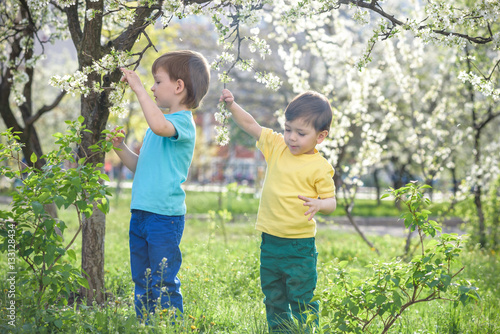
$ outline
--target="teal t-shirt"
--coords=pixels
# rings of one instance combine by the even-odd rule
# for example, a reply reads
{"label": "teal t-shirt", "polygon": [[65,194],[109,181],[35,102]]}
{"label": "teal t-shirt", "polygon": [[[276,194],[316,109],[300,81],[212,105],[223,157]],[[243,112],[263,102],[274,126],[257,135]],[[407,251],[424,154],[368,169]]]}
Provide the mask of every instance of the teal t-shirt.
{"label": "teal t-shirt", "polygon": [[194,150],[196,133],[195,125],[191,111],[182,111],[171,114],[165,114],[165,118],[173,124],[177,132],[177,137],[162,137],[155,134],[148,127],[140,151],[132,188],[131,209],[136,209],[164,215],[174,216],[185,215],[186,211],[185,198],[185,191],[180,187],[182,183],[186,181]]}

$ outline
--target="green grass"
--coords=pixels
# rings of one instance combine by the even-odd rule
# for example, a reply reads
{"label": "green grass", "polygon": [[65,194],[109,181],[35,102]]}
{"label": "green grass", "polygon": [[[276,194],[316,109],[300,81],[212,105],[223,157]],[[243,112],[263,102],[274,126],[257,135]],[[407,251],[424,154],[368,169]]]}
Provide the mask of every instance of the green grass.
{"label": "green grass", "polygon": [[[107,218],[105,259],[106,289],[110,296],[108,303],[103,306],[57,309],[52,311],[69,318],[64,321],[64,333],[258,333],[266,333],[265,312],[259,278],[259,255],[260,235],[254,228],[252,221],[226,224],[227,244],[224,240],[220,223],[191,219],[187,221],[182,243],[183,265],[179,274],[183,285],[185,312],[183,324],[172,325],[166,314],[156,315],[154,326],[145,326],[136,321],[133,306],[133,285],[130,275],[128,239],[129,209],[130,194],[125,192],[118,201],[111,200],[111,211]],[[500,315],[499,297],[500,293],[500,256],[493,252],[485,252],[477,248],[471,247],[464,251],[462,261],[465,268],[460,277],[474,282],[475,286],[479,287],[482,300],[464,307],[453,308],[450,303],[442,301],[416,305],[406,311],[392,329],[391,333],[500,333],[500,325],[497,321]],[[403,252],[405,240],[401,238],[374,235],[369,238],[382,253],[379,257],[355,233],[341,232],[329,226],[318,229],[317,244],[319,253],[318,266],[318,292],[326,288],[337,261],[349,260],[349,267],[362,275],[368,272],[366,265],[375,260],[389,261]],[[188,209],[203,212],[202,207],[216,209],[217,197],[212,195],[188,194]],[[254,200],[246,198],[232,203],[234,212],[242,212]],[[70,230],[76,229],[73,212],[60,212],[61,218],[70,224]],[[0,272],[5,272],[5,255],[0,260]],[[81,254],[81,240],[74,245],[77,254]],[[2,277],[0,287],[4,290],[6,282]],[[5,310],[2,306],[0,316],[3,320]],[[2,296],[0,300],[4,306],[7,298]],[[18,315],[18,320],[22,323],[22,315]]]}
{"label": "green grass", "polygon": [[[257,214],[259,202],[259,198],[251,194],[240,194],[239,199],[235,199],[228,195],[215,192],[196,192],[188,191],[186,196],[187,214],[194,214],[205,213],[211,210],[218,210],[226,208],[235,215],[246,214]],[[364,199],[356,199],[352,213],[353,216],[366,217],[398,217],[401,213],[392,200],[388,199],[380,201],[380,205],[376,200]],[[337,209],[329,216],[346,216],[345,206],[348,204],[341,197],[337,201]],[[433,212],[443,211],[446,207],[448,203],[434,203],[430,206],[429,210]]]}
{"label": "green grass", "polygon": [[[244,214],[258,214],[259,199],[252,194],[240,194],[239,200],[233,199],[226,195],[214,192],[187,192],[186,200],[187,210],[187,214],[194,214],[205,213],[211,210],[218,210],[226,208],[235,215]],[[398,216],[400,213],[392,201],[388,200],[381,201],[379,206],[375,200],[356,199],[353,211],[354,216],[375,217]],[[330,216],[343,216],[346,214],[344,208],[344,201],[339,198],[337,210]]]}

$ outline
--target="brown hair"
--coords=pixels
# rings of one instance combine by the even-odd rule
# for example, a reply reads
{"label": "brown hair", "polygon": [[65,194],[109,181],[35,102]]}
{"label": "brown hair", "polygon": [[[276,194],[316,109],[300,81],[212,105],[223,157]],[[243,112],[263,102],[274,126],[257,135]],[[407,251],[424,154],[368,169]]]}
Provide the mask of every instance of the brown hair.
{"label": "brown hair", "polygon": [[285,117],[287,121],[292,121],[296,119],[303,119],[308,124],[312,124],[317,133],[325,130],[329,131],[332,121],[332,111],[331,106],[327,98],[323,95],[317,92],[311,91],[307,91],[297,96],[290,102],[285,111]]}
{"label": "brown hair", "polygon": [[186,98],[180,102],[195,110],[200,105],[201,101],[206,94],[208,90],[210,79],[210,74],[208,62],[199,52],[187,50],[176,51],[168,52],[156,59],[152,66],[152,72],[154,76],[160,67],[167,72],[172,81],[183,80],[187,93]]}

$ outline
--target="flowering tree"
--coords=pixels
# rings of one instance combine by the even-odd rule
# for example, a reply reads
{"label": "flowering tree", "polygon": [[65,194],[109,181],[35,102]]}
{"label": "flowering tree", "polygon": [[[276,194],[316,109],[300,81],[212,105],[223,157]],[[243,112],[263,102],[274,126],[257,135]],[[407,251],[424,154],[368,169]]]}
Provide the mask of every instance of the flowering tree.
{"label": "flowering tree", "polygon": [[[296,91],[309,87],[325,92],[337,104],[335,112],[337,125],[331,139],[323,148],[348,186],[345,191],[356,189],[359,177],[380,160],[388,130],[397,116],[398,106],[380,92],[384,69],[369,66],[378,44],[385,40],[394,39],[406,32],[426,43],[436,43],[453,50],[461,50],[468,45],[467,63],[471,66],[462,69],[460,77],[472,91],[490,101],[498,101],[500,90],[494,85],[498,82],[500,37],[497,25],[500,9],[498,1],[455,1],[452,6],[445,1],[427,1],[423,7],[420,1],[409,0],[398,8],[377,0],[364,1],[352,0],[307,0],[299,1],[242,0],[230,2],[219,0],[144,0],[129,3],[116,0],[79,1],[75,0],[6,0],[2,10],[2,26],[0,33],[2,56],[2,84],[20,104],[25,97],[29,102],[29,92],[21,88],[30,78],[30,73],[40,55],[35,53],[34,46],[56,39],[71,39],[77,52],[78,70],[65,76],[53,76],[50,84],[62,90],[61,97],[66,93],[79,95],[86,128],[79,150],[81,155],[90,156],[90,148],[98,142],[111,112],[121,114],[127,101],[122,98],[124,87],[120,80],[120,67],[137,68],[146,50],[154,46],[145,29],[158,22],[166,29],[172,20],[202,15],[211,19],[216,29],[221,52],[212,66],[220,72],[219,80],[229,83],[232,70],[253,71],[257,81],[272,89],[278,89],[283,81],[272,72],[259,71],[256,63],[271,53],[268,38],[284,45],[278,51],[284,62],[289,83]],[[104,301],[104,244],[105,216],[97,209],[83,224],[82,268],[89,276],[90,289],[85,291],[89,300]],[[312,59],[322,59],[321,64],[303,68],[302,55],[306,47]],[[149,41],[141,52],[134,54],[130,51],[140,37]],[[272,24],[276,30],[270,36],[261,36],[259,27]],[[219,131],[219,142],[227,142],[227,129],[223,126]],[[489,102],[492,120],[499,114],[495,104]],[[224,125],[227,115],[222,104],[218,118]],[[341,163],[348,155],[355,157],[355,164]],[[104,154],[93,156],[93,164],[103,162]],[[42,113],[43,108],[32,118],[28,115],[24,120],[32,120]],[[313,84],[308,81],[314,74],[319,79]],[[490,71],[480,71],[484,64],[489,64]],[[357,32],[359,40],[346,32]],[[379,19],[375,23],[370,18],[371,13]],[[360,26],[370,27],[361,34]],[[243,54],[244,47],[248,48],[250,55]],[[486,123],[475,123],[476,128]],[[474,61],[474,55],[483,57]]]}
{"label": "flowering tree", "polygon": [[[121,75],[119,67],[137,67],[147,49],[154,47],[144,29],[159,21],[165,29],[173,18],[182,18],[192,15],[209,14],[222,32],[225,28],[222,22],[235,11],[242,15],[242,22],[249,22],[257,18],[256,11],[264,6],[262,2],[235,5],[218,1],[195,0],[191,1],[141,1],[128,4],[113,0],[82,2],[75,0],[38,1],[8,0],[2,10],[2,29],[0,33],[3,53],[2,62],[9,60],[3,69],[2,92],[12,92],[16,103],[21,103],[26,99],[29,92],[22,88],[41,55],[35,55],[35,45],[39,46],[48,41],[71,38],[77,52],[78,71],[62,76],[54,76],[49,83],[61,89],[61,97],[68,93],[80,96],[81,114],[85,120],[85,126],[89,131],[82,133],[82,140],[79,149],[79,155],[92,157],[91,163],[103,163],[104,154],[92,155],[90,150],[98,142],[107,122],[110,112],[121,114],[127,102],[122,99],[124,86],[120,81]],[[89,301],[104,302],[104,248],[105,216],[96,207],[92,216],[85,218],[82,231],[82,269],[86,273],[90,288],[83,290]],[[149,41],[142,51],[135,54],[130,53],[139,36]],[[224,52],[215,66],[220,66],[231,60]],[[259,80],[265,82],[269,75],[261,74]],[[4,118],[9,127],[11,123],[9,119]],[[7,95],[5,103],[10,99]],[[26,142],[30,139],[21,138]]]}
{"label": "flowering tree", "polygon": [[[21,141],[25,144],[22,148],[24,156],[29,158],[34,152],[38,157],[42,157],[42,149],[35,125],[42,115],[54,109],[61,101],[65,95],[65,91],[60,92],[52,101],[46,101],[47,104],[35,105],[33,86],[35,74],[35,68],[42,58],[44,54],[37,54],[34,49],[35,40],[43,51],[45,44],[60,37],[60,29],[50,33],[41,33],[37,27],[57,26],[54,21],[54,16],[47,10],[40,8],[39,12],[32,13],[26,2],[12,2],[6,1],[0,7],[0,113],[7,127],[18,133]],[[46,159],[38,159],[35,164],[39,169],[44,163]],[[28,165],[33,163],[26,158]],[[8,102],[13,101],[15,106]]]}

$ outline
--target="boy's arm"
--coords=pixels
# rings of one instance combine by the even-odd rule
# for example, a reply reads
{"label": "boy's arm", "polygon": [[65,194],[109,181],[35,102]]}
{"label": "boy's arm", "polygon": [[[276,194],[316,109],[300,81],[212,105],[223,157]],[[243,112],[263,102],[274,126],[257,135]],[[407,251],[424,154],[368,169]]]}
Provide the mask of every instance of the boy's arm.
{"label": "boy's arm", "polygon": [[[117,146],[114,147],[116,153],[119,157],[125,166],[131,171],[135,173],[137,165],[138,159],[138,155],[132,151],[131,152],[130,148],[123,142]],[[116,148],[118,148],[121,150],[116,150]]]}
{"label": "boy's arm", "polygon": [[[125,133],[124,130],[116,128],[113,130],[114,134],[108,134],[106,139],[112,143],[116,153],[119,157],[125,166],[130,170],[135,173],[137,165],[138,159],[138,155],[133,152],[124,142]],[[121,150],[115,150],[119,148]]]}
{"label": "boy's arm", "polygon": [[225,101],[228,109],[232,113],[232,118],[239,127],[248,134],[252,136],[255,140],[259,140],[262,130],[262,128],[256,121],[253,117],[236,103],[232,94],[228,89],[224,89],[220,98],[220,101]]}
{"label": "boy's arm", "polygon": [[173,137],[177,134],[175,127],[170,121],[166,120],[164,115],[155,102],[151,98],[142,84],[137,74],[133,71],[121,68],[124,76],[121,80],[127,82],[136,95],[148,125],[156,135],[166,137]]}
{"label": "boy's arm", "polygon": [[309,209],[305,213],[306,216],[310,214],[308,220],[312,220],[316,213],[319,212],[323,214],[330,214],[335,210],[337,205],[336,201],[336,197],[325,198],[323,199],[317,198],[317,199],[305,197],[306,196],[299,195],[298,198],[305,202],[302,204],[305,206],[309,206]]}

